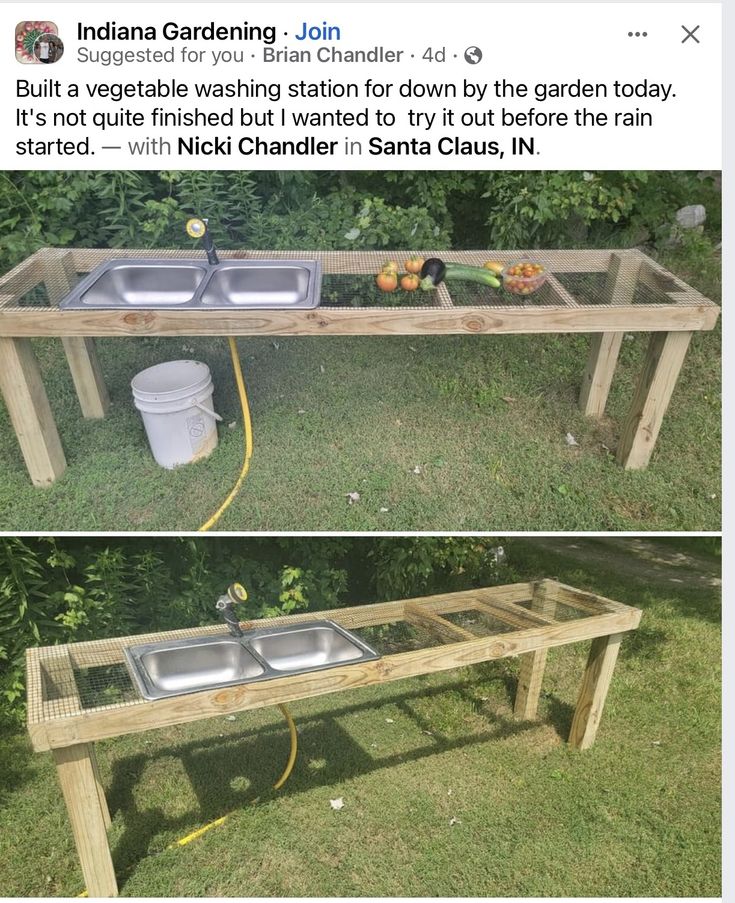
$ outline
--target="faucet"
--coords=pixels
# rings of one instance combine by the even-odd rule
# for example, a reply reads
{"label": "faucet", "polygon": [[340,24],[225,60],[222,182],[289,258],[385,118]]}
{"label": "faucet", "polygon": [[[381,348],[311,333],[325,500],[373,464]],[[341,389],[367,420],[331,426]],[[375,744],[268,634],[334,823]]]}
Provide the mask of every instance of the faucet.
{"label": "faucet", "polygon": [[201,238],[205,252],[206,252],[209,265],[214,266],[220,263],[212,236],[208,229],[208,218],[194,218],[188,220],[186,224],[186,231],[189,236],[196,239]]}
{"label": "faucet", "polygon": [[238,583],[233,583],[221,597],[216,602],[215,607],[221,614],[229,629],[231,634],[235,637],[241,637],[244,635],[237,616],[234,611],[234,604],[247,601],[247,593],[244,587]]}

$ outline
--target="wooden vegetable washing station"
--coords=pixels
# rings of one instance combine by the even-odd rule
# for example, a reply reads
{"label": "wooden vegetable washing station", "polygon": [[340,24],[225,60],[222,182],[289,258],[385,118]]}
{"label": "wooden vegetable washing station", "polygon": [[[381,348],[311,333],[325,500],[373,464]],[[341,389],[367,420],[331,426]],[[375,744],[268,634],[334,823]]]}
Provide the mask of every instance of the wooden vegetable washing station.
{"label": "wooden vegetable washing station", "polygon": [[[548,579],[535,583],[525,583],[242,623],[244,632],[265,625],[277,627],[304,624],[326,615],[381,653],[381,658],[300,674],[155,700],[141,697],[126,667],[125,649],[139,644],[223,634],[223,625],[171,632],[29,649],[27,653],[28,728],[34,750],[51,752],[54,757],[89,896],[115,896],[119,892],[107,837],[110,815],[95,761],[94,743],[98,740],[393,681],[513,656],[522,658],[515,700],[515,717],[525,720],[535,719],[548,649],[591,639],[591,648],[581,681],[569,738],[570,746],[587,750],[594,742],[624,632],[636,629],[642,613],[637,609]],[[406,642],[409,651],[396,651],[398,638]],[[392,634],[390,644],[382,649],[379,643]]]}
{"label": "wooden vegetable washing station", "polygon": [[[638,250],[346,252],[223,251],[221,259],[294,260],[309,257],[322,263],[321,307],[310,310],[59,310],[59,304],[80,277],[112,258],[192,258],[192,251],[138,250],[42,249],[0,279],[0,384],[30,477],[40,487],[54,482],[66,469],[66,458],[30,340],[38,336],[62,339],[84,418],[104,418],[109,402],[101,368],[93,344],[94,337],[312,335],[477,335],[539,333],[591,333],[590,355],[581,376],[580,407],[589,417],[603,416],[624,333],[651,333],[647,354],[618,442],[617,459],[626,469],[646,467],[694,331],[713,329],[719,314],[718,306]],[[402,261],[414,254],[477,266],[491,258],[507,264],[525,257],[542,264],[549,273],[544,285],[534,294],[521,297],[499,289],[465,283],[440,284],[434,292],[401,292],[379,298],[374,278],[388,255]]]}

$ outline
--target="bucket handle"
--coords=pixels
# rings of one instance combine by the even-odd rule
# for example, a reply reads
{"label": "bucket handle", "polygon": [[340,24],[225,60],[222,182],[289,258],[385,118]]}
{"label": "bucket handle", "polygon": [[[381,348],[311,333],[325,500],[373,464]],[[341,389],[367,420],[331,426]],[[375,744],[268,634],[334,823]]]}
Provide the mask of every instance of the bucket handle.
{"label": "bucket handle", "polygon": [[193,405],[210,416],[216,420],[221,422],[223,421],[223,417],[199,402],[194,401]]}

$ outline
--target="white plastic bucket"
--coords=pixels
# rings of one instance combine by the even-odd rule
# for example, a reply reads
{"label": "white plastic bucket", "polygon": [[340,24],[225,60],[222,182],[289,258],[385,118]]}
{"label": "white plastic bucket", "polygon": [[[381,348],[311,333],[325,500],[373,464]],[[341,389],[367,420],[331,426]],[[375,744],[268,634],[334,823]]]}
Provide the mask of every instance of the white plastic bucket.
{"label": "white plastic bucket", "polygon": [[131,382],[135,407],[140,411],[153,456],[159,465],[170,469],[207,456],[216,448],[218,440],[216,422],[223,419],[212,408],[213,383],[208,365],[187,359],[157,364],[138,373]]}

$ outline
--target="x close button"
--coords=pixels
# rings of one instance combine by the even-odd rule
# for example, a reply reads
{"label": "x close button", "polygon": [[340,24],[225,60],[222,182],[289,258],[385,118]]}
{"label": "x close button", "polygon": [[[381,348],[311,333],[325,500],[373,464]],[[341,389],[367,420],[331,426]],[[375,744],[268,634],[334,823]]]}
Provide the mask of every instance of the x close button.
{"label": "x close button", "polygon": [[687,42],[690,38],[698,44],[700,43],[699,39],[696,37],[695,33],[699,30],[700,26],[698,25],[691,29],[687,28],[686,26],[682,25],[681,27],[686,33],[685,37],[683,38],[681,43]]}

